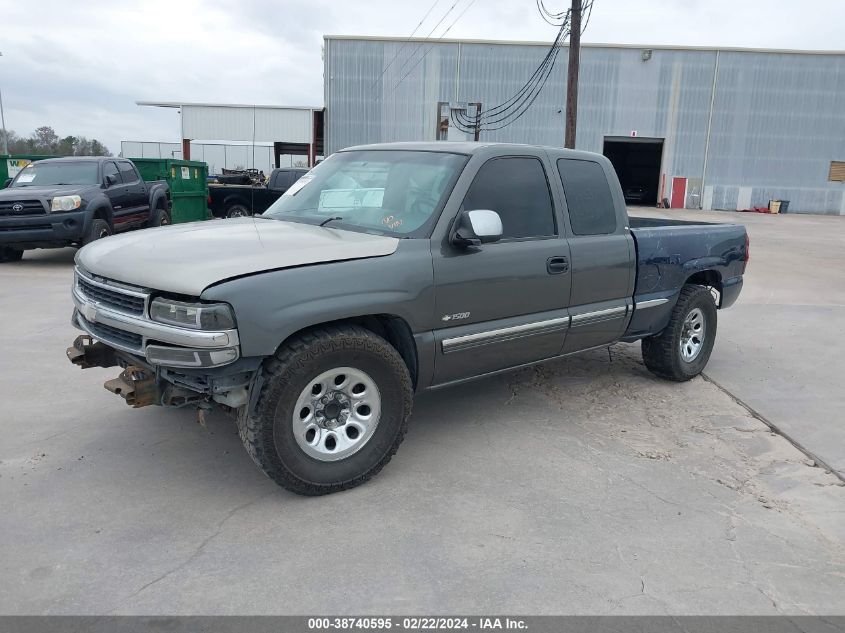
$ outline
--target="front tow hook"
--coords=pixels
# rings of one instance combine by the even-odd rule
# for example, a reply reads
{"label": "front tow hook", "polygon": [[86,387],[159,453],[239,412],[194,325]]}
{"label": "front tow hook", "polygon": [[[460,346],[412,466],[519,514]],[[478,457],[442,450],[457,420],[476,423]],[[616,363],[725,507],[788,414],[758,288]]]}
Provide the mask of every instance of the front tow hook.
{"label": "front tow hook", "polygon": [[161,403],[161,395],[155,374],[135,365],[130,365],[116,378],[105,382],[104,386],[107,390],[120,396],[126,401],[127,405],[137,408]]}

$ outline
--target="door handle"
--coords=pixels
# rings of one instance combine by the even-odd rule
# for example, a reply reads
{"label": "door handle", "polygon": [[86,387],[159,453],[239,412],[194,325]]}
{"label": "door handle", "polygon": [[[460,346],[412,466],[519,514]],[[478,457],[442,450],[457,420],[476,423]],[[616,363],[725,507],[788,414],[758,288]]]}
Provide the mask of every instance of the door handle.
{"label": "door handle", "polygon": [[568,272],[569,268],[568,258],[562,256],[552,256],[547,261],[547,270],[549,274],[559,274]]}

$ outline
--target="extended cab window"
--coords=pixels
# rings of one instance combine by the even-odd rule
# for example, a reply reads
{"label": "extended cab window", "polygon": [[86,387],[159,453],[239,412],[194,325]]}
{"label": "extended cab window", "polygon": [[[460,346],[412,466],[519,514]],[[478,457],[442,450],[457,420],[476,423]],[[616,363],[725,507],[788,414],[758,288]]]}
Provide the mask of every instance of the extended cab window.
{"label": "extended cab window", "polygon": [[594,235],[615,233],[617,226],[616,212],[607,178],[601,165],[593,161],[573,159],[558,159],[557,165],[563,185],[572,230],[575,235]]}
{"label": "extended cab window", "polygon": [[554,209],[544,168],[539,160],[529,157],[508,157],[492,159],[483,165],[472,182],[462,205],[465,210],[493,210],[499,214],[503,227],[503,238],[524,238],[552,236],[556,234]]}
{"label": "extended cab window", "polygon": [[121,173],[122,179],[124,183],[133,183],[139,180],[136,172],[134,168],[130,163],[126,162],[119,162],[119,168]]}

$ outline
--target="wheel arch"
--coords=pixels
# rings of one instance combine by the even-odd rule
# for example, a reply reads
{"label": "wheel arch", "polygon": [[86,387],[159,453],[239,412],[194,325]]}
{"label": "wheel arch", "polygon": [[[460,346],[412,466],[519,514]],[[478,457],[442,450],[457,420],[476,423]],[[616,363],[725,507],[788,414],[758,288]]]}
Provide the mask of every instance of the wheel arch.
{"label": "wheel arch", "polygon": [[715,289],[718,293],[718,299],[716,300],[717,308],[721,306],[721,300],[723,285],[722,275],[719,271],[712,269],[706,269],[694,273],[687,278],[682,286],[691,285],[699,285]]}
{"label": "wheel arch", "polygon": [[230,208],[237,205],[245,207],[249,211],[251,206],[249,200],[241,194],[229,194],[223,198],[223,209],[227,214]]}
{"label": "wheel arch", "polygon": [[113,217],[112,209],[109,204],[102,202],[90,205],[83,229],[83,236],[86,235],[90,227],[94,220],[99,219],[106,221],[113,233],[114,230]]}
{"label": "wheel arch", "polygon": [[353,325],[361,327],[383,338],[398,352],[408,369],[414,389],[416,389],[419,375],[419,356],[415,340],[410,326],[404,318],[393,314],[380,313],[352,316],[313,324],[299,329],[288,336],[279,344],[277,351],[291,340],[311,330],[331,326]]}

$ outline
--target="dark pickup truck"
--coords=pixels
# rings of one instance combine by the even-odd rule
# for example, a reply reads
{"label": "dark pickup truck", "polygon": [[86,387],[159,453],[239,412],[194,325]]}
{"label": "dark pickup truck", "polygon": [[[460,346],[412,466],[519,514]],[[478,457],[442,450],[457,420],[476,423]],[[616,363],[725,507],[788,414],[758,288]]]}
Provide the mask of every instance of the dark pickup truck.
{"label": "dark pickup truck", "polygon": [[338,152],[313,169],[261,216],[166,228],[91,244],[77,254],[73,323],[84,332],[67,351],[70,361],[84,368],[120,366],[124,371],[104,386],[134,406],[197,407],[200,413],[217,404],[236,416],[244,446],[258,466],[278,484],[301,494],[322,494],[357,486],[379,471],[395,453],[407,430],[413,394],[615,343],[641,339],[644,363],[656,376],[682,382],[699,374],[709,359],[716,335],[717,309],[732,306],[740,292],[750,248],[744,226],[629,219],[615,171],[607,158],[593,153],[520,145],[438,142],[364,146]]}
{"label": "dark pickup truck", "polygon": [[257,185],[219,184],[213,183],[209,184],[209,207],[213,216],[218,218],[231,217],[243,217],[264,212],[301,177],[308,172],[306,168],[277,168],[272,171],[266,185]]}
{"label": "dark pickup truck", "polygon": [[122,158],[84,157],[69,157],[42,160],[26,166],[0,190],[0,263],[21,260],[24,250],[84,245],[111,234],[136,228],[169,224],[171,203],[169,187],[164,181],[144,182],[133,162]]}

